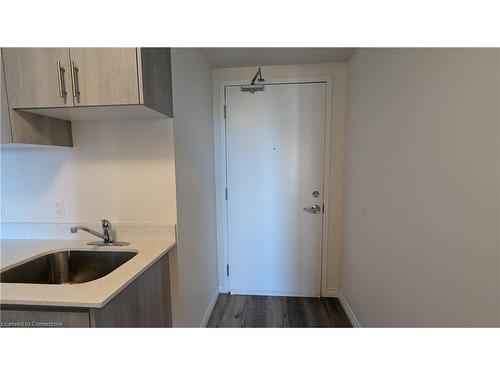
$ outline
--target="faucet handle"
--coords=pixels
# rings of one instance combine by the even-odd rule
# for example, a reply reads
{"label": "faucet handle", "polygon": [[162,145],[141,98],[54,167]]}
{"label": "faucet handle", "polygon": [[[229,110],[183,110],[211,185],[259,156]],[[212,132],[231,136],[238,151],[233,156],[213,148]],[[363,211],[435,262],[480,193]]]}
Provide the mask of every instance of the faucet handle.
{"label": "faucet handle", "polygon": [[104,240],[105,243],[113,242],[114,240],[112,232],[112,226],[110,221],[106,219],[102,219],[101,221],[103,230]]}

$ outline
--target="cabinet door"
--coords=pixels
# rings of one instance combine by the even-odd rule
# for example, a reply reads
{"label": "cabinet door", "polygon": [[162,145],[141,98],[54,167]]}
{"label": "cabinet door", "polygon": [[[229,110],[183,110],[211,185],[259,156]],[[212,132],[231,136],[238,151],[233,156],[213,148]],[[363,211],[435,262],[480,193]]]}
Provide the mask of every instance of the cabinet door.
{"label": "cabinet door", "polygon": [[72,89],[70,74],[69,48],[4,48],[3,52],[7,89],[10,105],[14,108],[44,108],[73,106]]}
{"label": "cabinet door", "polygon": [[75,106],[95,106],[139,104],[139,95],[137,61],[137,54],[135,48],[71,48],[70,52],[72,63],[73,82],[75,87]]}
{"label": "cabinet door", "polygon": [[1,143],[12,143],[12,136],[10,120],[8,109],[6,90],[5,84],[4,73],[2,63],[2,59],[0,55],[0,126],[0,133]]}

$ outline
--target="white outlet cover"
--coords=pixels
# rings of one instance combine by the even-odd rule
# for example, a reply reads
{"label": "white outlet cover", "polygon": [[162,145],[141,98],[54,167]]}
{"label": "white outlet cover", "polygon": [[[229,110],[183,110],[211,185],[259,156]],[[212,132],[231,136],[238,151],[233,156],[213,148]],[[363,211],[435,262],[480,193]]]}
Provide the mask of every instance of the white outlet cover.
{"label": "white outlet cover", "polygon": [[65,210],[64,201],[57,201],[56,203],[55,201],[54,212],[54,217],[57,218],[65,218]]}

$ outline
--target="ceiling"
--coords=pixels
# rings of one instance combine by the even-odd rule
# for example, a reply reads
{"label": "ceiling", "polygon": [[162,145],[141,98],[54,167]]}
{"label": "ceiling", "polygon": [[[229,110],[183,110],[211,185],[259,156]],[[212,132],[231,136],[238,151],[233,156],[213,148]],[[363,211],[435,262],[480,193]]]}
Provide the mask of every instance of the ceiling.
{"label": "ceiling", "polygon": [[221,68],[262,65],[285,65],[315,63],[332,62],[344,62],[349,60],[355,48],[205,48],[204,51],[212,68]]}

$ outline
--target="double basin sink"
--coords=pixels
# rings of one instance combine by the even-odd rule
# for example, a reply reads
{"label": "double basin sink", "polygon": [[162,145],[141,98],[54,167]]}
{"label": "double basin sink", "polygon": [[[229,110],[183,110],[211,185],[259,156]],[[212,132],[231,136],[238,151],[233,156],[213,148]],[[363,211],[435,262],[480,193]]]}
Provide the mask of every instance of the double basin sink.
{"label": "double basin sink", "polygon": [[3,271],[0,274],[0,283],[51,284],[79,284],[98,279],[107,275],[137,255],[136,251],[103,251],[99,250],[95,251],[81,250],[64,250],[40,256]]}

